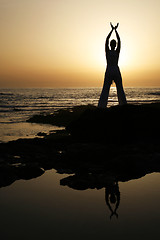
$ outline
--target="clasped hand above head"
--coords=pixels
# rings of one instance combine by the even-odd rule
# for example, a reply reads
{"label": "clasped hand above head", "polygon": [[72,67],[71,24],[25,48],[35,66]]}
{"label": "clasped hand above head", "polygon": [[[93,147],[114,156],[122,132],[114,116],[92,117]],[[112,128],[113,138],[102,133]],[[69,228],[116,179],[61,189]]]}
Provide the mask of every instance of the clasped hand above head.
{"label": "clasped hand above head", "polygon": [[110,23],[112,30],[117,30],[119,24],[118,22],[116,26],[111,25],[113,24],[112,23]]}

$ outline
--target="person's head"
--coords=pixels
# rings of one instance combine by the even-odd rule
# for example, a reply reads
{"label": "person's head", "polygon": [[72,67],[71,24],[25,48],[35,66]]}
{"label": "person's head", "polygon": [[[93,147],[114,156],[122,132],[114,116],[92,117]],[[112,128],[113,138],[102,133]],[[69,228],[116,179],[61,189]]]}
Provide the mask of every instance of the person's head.
{"label": "person's head", "polygon": [[114,50],[116,46],[116,44],[117,44],[115,40],[113,40],[115,39],[111,40],[110,44],[111,48],[111,50]]}

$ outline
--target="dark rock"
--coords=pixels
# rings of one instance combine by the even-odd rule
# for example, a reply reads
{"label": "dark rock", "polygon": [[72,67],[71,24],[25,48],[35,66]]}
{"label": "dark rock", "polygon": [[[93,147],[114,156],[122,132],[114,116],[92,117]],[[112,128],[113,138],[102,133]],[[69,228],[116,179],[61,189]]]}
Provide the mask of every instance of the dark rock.
{"label": "dark rock", "polygon": [[57,110],[50,114],[45,114],[35,115],[29,119],[28,118],[27,122],[38,123],[42,123],[54,125],[59,126],[66,126],[71,122],[79,117],[86,109],[90,109],[95,108],[94,106],[90,105],[83,105],[81,106],[76,106],[72,108],[62,109]]}
{"label": "dark rock", "polygon": [[17,178],[17,177],[15,173],[15,167],[10,166],[6,165],[2,166],[0,168],[0,187],[5,187],[11,184],[18,179]]}
{"label": "dark rock", "polygon": [[159,124],[160,118],[160,104],[140,105],[130,105],[129,104],[122,106],[116,106],[104,109],[95,108],[86,110],[78,119],[70,123],[66,128],[75,138],[80,138],[84,140],[98,141],[120,143],[122,142],[133,141],[142,139],[149,140],[152,138],[158,139],[160,132],[160,128]]}
{"label": "dark rock", "polygon": [[23,166],[23,165],[19,167],[16,168],[16,171],[15,171],[18,178],[18,179],[22,179],[27,180],[41,176],[43,174],[44,174],[45,171],[42,169],[36,166],[28,164],[28,165]]}
{"label": "dark rock", "polygon": [[57,170],[57,173],[64,174],[75,174],[69,178],[61,181],[61,185],[67,185],[78,189],[97,188],[101,188],[108,182],[108,178],[112,177],[117,181],[126,181],[143,176],[148,173],[160,171],[160,138],[159,140],[160,129],[159,124],[160,104],[138,105],[117,106],[106,109],[99,109],[95,107],[87,106],[79,108],[70,109],[68,115],[71,119],[64,118],[64,111],[57,112],[57,119],[54,123],[60,119],[60,114],[68,130],[55,131],[51,133],[43,138],[25,139],[18,139],[20,140],[0,144],[1,161],[0,162],[0,187],[8,185],[19,179],[29,179],[40,176],[47,170],[53,168]]}
{"label": "dark rock", "polygon": [[42,132],[40,132],[36,134],[38,135],[36,136],[47,136],[47,133]]}

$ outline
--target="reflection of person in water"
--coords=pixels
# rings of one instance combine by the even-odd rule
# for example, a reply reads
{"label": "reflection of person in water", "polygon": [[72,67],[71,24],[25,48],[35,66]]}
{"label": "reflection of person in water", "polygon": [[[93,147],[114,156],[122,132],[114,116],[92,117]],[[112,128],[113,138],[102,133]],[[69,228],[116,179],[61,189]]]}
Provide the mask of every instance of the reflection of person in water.
{"label": "reflection of person in water", "polygon": [[[73,189],[80,190],[92,189],[97,188],[95,189],[100,189],[105,187],[105,200],[108,207],[111,212],[110,219],[115,215],[118,218],[117,210],[119,206],[120,202],[120,193],[118,185],[118,182],[114,179],[116,178],[112,176],[112,178],[106,174],[101,174],[87,173],[83,172],[85,173],[77,174],[61,179],[60,184],[60,185],[67,186]],[[114,203],[114,207],[113,205]]]}
{"label": "reflection of person in water", "polygon": [[[103,108],[105,108],[107,105],[109,92],[113,79],[116,85],[118,98],[118,100],[120,105],[123,105],[127,103],[124,91],[123,89],[122,80],[121,74],[118,66],[118,62],[121,45],[120,38],[118,32],[117,33],[118,23],[115,27],[111,24],[112,29],[108,35],[106,39],[105,50],[106,54],[107,66],[107,70],[106,68],[104,83],[100,98],[99,100],[98,107]],[[116,47],[116,42],[115,40],[111,40],[110,44],[111,50],[109,48],[109,40],[111,35],[114,30],[115,30],[116,36],[118,41],[117,48]]]}
{"label": "reflection of person in water", "polygon": [[[120,193],[118,185],[118,182],[113,182],[109,184],[105,189],[105,197],[106,203],[108,207],[111,212],[110,219],[113,217],[114,214],[118,219],[118,215],[117,212],[116,212],[119,206],[120,202]],[[114,210],[111,205],[111,204],[114,204]]]}

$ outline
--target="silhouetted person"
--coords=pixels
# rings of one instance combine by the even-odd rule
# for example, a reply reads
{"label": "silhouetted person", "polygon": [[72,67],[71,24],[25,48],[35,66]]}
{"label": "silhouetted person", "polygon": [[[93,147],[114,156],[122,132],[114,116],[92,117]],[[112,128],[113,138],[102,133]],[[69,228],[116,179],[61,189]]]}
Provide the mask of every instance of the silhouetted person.
{"label": "silhouetted person", "polygon": [[[107,105],[110,87],[112,83],[113,79],[116,85],[118,98],[118,100],[120,105],[123,105],[127,103],[125,95],[122,84],[122,79],[120,71],[118,66],[118,62],[121,45],[120,39],[119,35],[117,31],[118,23],[115,27],[111,24],[112,29],[108,35],[106,39],[105,48],[107,64],[107,66],[105,74],[104,83],[100,98],[99,100],[98,107],[103,108],[105,108]],[[116,35],[118,42],[118,44],[115,40],[111,40],[110,44],[111,50],[109,48],[109,39],[114,29],[116,34]],[[117,48],[116,47],[117,44]]]}
{"label": "silhouetted person", "polygon": [[[106,186],[105,191],[105,197],[106,203],[108,207],[111,212],[110,219],[113,217],[114,214],[118,219],[118,215],[117,212],[116,212],[119,206],[120,202],[120,193],[119,189],[118,182],[114,182],[110,183],[110,184]],[[114,204],[114,209],[112,209],[111,204]]]}

